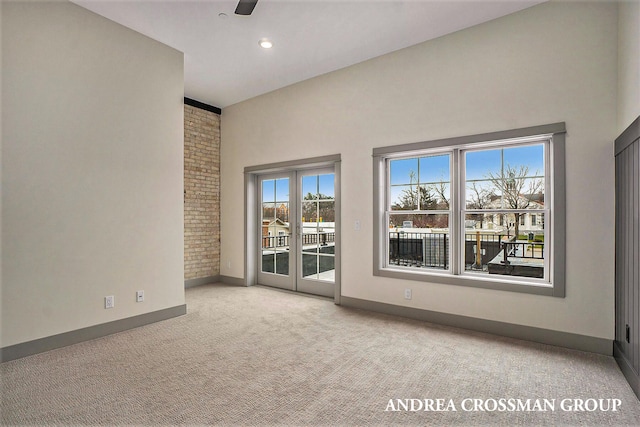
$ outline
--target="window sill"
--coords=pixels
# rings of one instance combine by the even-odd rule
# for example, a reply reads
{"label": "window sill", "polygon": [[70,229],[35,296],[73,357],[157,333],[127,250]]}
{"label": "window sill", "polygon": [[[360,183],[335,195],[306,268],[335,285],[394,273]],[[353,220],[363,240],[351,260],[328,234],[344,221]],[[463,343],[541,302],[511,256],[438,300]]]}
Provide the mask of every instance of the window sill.
{"label": "window sill", "polygon": [[374,269],[374,276],[417,281],[489,289],[549,296],[564,297],[564,295],[558,293],[552,284],[520,278],[515,279],[511,275],[508,279],[501,277],[493,277],[489,280],[483,275],[468,273],[460,275],[453,275],[449,273],[441,273],[432,270],[426,271],[418,271],[394,267],[385,267],[387,268]]}

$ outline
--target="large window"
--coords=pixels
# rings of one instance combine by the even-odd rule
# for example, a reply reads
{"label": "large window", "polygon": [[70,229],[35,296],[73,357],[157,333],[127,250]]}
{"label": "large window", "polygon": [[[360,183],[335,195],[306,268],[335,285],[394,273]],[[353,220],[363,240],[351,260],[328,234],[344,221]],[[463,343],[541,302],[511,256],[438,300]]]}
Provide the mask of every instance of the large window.
{"label": "large window", "polygon": [[376,183],[375,212],[375,274],[391,277],[552,295],[564,297],[564,123],[532,128],[374,149],[374,166]]}

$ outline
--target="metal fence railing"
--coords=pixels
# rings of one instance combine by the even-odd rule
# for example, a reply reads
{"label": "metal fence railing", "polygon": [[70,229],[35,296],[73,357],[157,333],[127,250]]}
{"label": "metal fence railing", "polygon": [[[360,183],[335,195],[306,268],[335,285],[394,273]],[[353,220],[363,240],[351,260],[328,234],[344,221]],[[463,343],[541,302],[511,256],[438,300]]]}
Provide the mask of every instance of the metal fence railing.
{"label": "metal fence railing", "polygon": [[515,240],[502,242],[503,252],[503,256],[502,263],[506,265],[510,264],[508,258],[531,259],[537,259],[544,260],[544,242],[538,242]]}
{"label": "metal fence railing", "polygon": [[[322,246],[335,242],[335,232],[322,232],[318,233],[302,233],[302,245],[319,244]],[[273,236],[262,236],[262,249],[273,249],[287,247],[290,245],[290,233],[285,235]]]}
{"label": "metal fence railing", "polygon": [[302,245],[314,244],[318,243],[321,245],[325,245],[329,243],[335,242],[335,232],[322,232],[318,233],[302,233]]}
{"label": "metal fence railing", "polygon": [[465,269],[470,270],[486,270],[488,263],[496,257],[501,252],[501,243],[506,236],[502,234],[492,234],[475,232],[465,234]]}
{"label": "metal fence railing", "polygon": [[290,235],[286,235],[272,236],[262,236],[262,248],[265,249],[285,247],[289,246]]}
{"label": "metal fence railing", "polygon": [[389,232],[389,262],[396,265],[448,269],[449,264],[448,255],[448,251],[449,237],[448,233],[422,233],[402,232]]}
{"label": "metal fence railing", "polygon": [[[389,261],[391,265],[448,269],[450,264],[449,257],[449,233],[429,233],[398,231],[391,231],[389,235]],[[507,235],[474,232],[465,234],[464,256],[465,270],[487,271],[488,265],[492,260],[502,254],[504,258],[523,258],[544,259],[544,243],[540,242],[519,241],[507,240]],[[506,246],[507,250],[503,251]]]}

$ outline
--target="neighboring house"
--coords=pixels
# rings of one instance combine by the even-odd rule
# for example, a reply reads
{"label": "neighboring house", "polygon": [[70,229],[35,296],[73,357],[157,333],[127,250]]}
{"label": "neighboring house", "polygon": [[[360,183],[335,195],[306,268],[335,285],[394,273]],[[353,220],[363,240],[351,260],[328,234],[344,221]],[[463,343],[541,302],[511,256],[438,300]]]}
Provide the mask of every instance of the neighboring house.
{"label": "neighboring house", "polygon": [[262,237],[284,236],[289,234],[289,223],[286,223],[279,219],[270,220],[266,219],[262,221]]}
{"label": "neighboring house", "polygon": [[[543,212],[534,212],[544,210],[544,196],[541,194],[533,194],[531,195],[519,195],[520,200],[517,206],[521,206],[525,209],[532,211],[518,216],[518,230],[519,234],[526,232],[542,232],[544,229],[544,216]],[[482,218],[477,218],[471,221],[469,220],[465,221],[465,227],[486,230],[516,230],[516,218],[514,214],[504,214],[488,213],[482,215]],[[507,206],[503,206],[500,196],[491,196],[491,201],[484,207],[487,209],[495,209],[510,208]]]}
{"label": "neighboring house", "polygon": [[[264,209],[264,217],[262,221],[262,237],[288,236],[290,231],[289,226],[289,208],[287,204],[283,203],[278,206],[273,205]],[[265,245],[263,242],[263,248]]]}
{"label": "neighboring house", "polygon": [[288,246],[288,237],[290,233],[290,228],[289,223],[286,223],[277,218],[272,220],[267,219],[262,221],[262,247],[264,248]]}
{"label": "neighboring house", "polygon": [[281,205],[276,208],[276,218],[281,218],[285,220],[289,220],[289,208],[287,204],[283,203]]}

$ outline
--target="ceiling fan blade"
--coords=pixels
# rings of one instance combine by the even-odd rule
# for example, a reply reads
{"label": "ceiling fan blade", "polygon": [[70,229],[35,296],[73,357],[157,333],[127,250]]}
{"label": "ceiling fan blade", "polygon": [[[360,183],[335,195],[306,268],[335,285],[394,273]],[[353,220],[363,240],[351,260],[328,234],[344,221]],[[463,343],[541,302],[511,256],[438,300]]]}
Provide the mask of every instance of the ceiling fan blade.
{"label": "ceiling fan blade", "polygon": [[255,7],[258,0],[239,0],[239,2],[236,8],[235,13],[235,14],[242,15],[251,15]]}

